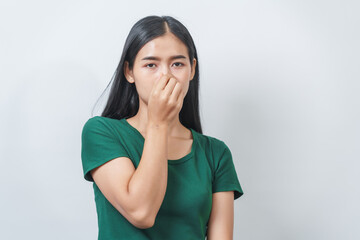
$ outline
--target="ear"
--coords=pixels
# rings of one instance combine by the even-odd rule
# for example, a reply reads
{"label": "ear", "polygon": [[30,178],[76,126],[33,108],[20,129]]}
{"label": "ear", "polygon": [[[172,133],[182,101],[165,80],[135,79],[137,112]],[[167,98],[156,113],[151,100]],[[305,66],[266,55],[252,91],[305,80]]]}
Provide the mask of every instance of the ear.
{"label": "ear", "polygon": [[126,78],[129,83],[134,83],[134,79],[132,70],[129,69],[129,65],[128,61],[125,61],[124,64],[124,70],[123,68],[125,78]]}
{"label": "ear", "polygon": [[196,70],[195,69],[197,62],[195,58],[194,57],[193,61],[191,73],[191,76],[190,81],[193,80],[195,73]]}

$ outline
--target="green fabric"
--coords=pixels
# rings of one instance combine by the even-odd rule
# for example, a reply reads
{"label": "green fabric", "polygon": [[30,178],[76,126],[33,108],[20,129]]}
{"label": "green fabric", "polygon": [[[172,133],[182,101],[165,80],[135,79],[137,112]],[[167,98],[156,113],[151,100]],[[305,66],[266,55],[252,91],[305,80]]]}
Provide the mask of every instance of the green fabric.
{"label": "green fabric", "polygon": [[119,239],[134,240],[164,239],[171,240],[197,240],[205,238],[212,205],[212,193],[223,191],[234,191],[234,199],[240,198],[243,194],[237,175],[230,150],[224,142],[213,137],[201,134],[190,128],[193,136],[193,141],[191,152],[178,160],[168,160],[168,180],[166,193],[153,227],[146,229],[139,229],[133,225],[116,210],[101,192],[91,177],[90,170],[115,158],[123,156],[130,158],[136,169],[140,161],[145,140],[138,130],[128,123],[125,118],[121,120],[98,116],[91,118],[84,124],[81,137],[82,143],[81,154],[84,178],[88,181],[93,182],[93,186],[98,220],[98,240],[115,240]]}

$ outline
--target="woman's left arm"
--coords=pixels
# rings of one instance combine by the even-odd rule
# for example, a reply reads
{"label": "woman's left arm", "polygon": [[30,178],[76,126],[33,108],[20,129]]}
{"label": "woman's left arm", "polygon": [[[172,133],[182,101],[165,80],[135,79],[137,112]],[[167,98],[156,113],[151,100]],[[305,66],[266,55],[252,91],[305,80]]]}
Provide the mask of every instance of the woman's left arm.
{"label": "woman's left arm", "polygon": [[233,240],[234,211],[234,191],[226,191],[224,192],[217,192],[212,194],[212,208],[208,224],[207,235],[207,240],[216,240],[220,239],[225,240]]}

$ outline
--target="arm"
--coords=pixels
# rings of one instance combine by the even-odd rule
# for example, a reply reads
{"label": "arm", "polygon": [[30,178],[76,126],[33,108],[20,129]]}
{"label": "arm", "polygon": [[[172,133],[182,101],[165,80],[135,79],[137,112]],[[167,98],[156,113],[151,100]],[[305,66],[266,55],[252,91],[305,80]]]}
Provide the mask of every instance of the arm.
{"label": "arm", "polygon": [[167,145],[168,125],[155,124],[148,122],[147,131],[142,156],[138,167],[131,179],[129,183],[129,193],[130,197],[140,209],[140,215],[151,223],[150,227],[154,224],[156,216],[160,208],[166,193],[167,181],[168,174]]}
{"label": "arm", "polygon": [[207,240],[214,240],[218,239],[227,240],[233,240],[234,211],[234,191],[227,191],[225,192],[219,192],[213,193],[212,207],[211,214],[209,219],[207,236]]}
{"label": "arm", "polygon": [[[181,83],[169,74],[165,74],[156,80],[152,88],[148,102],[148,118],[146,134],[142,156],[139,165],[136,170],[129,166],[132,160],[122,161],[119,159],[116,161],[109,161],[121,165],[115,169],[109,166],[103,171],[98,174],[94,173],[93,179],[107,198],[123,215],[136,226],[143,228],[148,228],[154,225],[156,216],[164,199],[167,185],[168,169],[168,130],[169,124],[179,113],[181,109],[184,97],[184,92],[181,87]],[[107,163],[102,165],[109,165]]]}
{"label": "arm", "polygon": [[135,170],[134,166],[130,159],[126,157],[120,157],[112,160],[96,168],[91,171],[92,176],[96,184],[109,202],[130,222],[135,226],[139,228],[148,228],[153,226],[158,211],[164,198],[167,184],[167,125],[156,125],[149,122],[147,128],[147,132],[142,155],[138,168]]}

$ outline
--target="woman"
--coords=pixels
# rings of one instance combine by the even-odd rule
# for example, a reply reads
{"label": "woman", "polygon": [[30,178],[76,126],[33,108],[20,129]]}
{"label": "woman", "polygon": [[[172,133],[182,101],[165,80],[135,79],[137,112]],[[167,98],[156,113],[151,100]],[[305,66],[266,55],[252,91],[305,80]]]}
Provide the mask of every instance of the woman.
{"label": "woman", "polygon": [[99,229],[98,239],[154,239],[158,240],[185,239],[232,239],[233,235],[234,201],[243,194],[233,162],[231,152],[225,143],[219,139],[202,134],[198,103],[199,71],[197,53],[193,40],[186,27],[177,20],[169,16],[148,16],[138,21],[132,28],[127,38],[111,89],[108,101],[101,116],[94,116],[85,123],[82,132],[82,150],[81,155],[85,180],[93,182]]}

